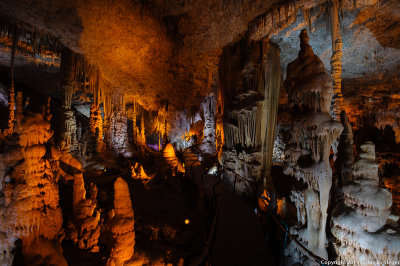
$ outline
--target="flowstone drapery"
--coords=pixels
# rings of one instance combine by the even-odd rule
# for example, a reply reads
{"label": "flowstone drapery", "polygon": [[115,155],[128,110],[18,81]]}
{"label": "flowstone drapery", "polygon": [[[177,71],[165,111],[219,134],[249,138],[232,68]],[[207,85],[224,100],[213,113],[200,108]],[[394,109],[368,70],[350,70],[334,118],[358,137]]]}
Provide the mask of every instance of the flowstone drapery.
{"label": "flowstone drapery", "polygon": [[[237,193],[242,193],[253,196],[255,192],[255,183],[261,183],[264,178],[268,176],[268,171],[271,167],[273,142],[275,131],[276,116],[280,82],[280,68],[279,49],[265,39],[257,42],[244,38],[234,46],[225,48],[221,61],[219,72],[220,72],[221,93],[223,101],[223,132],[226,148],[221,155],[225,170],[224,176]],[[272,182],[267,182],[269,187],[273,186]]]}

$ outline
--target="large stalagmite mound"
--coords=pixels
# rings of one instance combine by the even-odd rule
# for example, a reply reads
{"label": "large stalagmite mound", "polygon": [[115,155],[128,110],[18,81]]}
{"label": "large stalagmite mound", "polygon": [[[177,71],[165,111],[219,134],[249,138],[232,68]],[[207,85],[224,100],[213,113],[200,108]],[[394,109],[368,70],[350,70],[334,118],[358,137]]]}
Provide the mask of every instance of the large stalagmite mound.
{"label": "large stalagmite mound", "polygon": [[[328,161],[332,142],[339,136],[343,129],[341,124],[333,120],[329,113],[333,93],[331,80],[321,61],[314,53],[308,42],[309,40],[307,30],[303,29],[300,35],[300,45],[301,49],[296,60],[289,64],[287,71],[287,77],[284,84],[287,93],[291,119],[290,137],[285,146],[284,173],[303,181],[307,185],[307,189],[298,191],[295,187],[292,191],[291,199],[296,204],[298,215],[298,224],[291,228],[292,233],[296,234],[301,241],[306,244],[311,251],[321,257],[327,259],[326,240],[326,235],[325,231],[327,219],[327,213],[332,183],[332,171]],[[310,263],[295,243],[291,242],[286,253],[290,260],[297,262]]]}
{"label": "large stalagmite mound", "polygon": [[332,233],[336,239],[334,246],[340,259],[358,261],[366,260],[373,261],[398,261],[400,258],[400,233],[398,229],[388,228],[384,228],[390,215],[390,208],[392,204],[392,196],[388,190],[379,187],[378,165],[375,161],[375,145],[371,142],[367,142],[361,146],[361,152],[358,160],[353,166],[353,180],[343,187],[344,197],[344,201],[337,205],[332,214]]}
{"label": "large stalagmite mound", "polygon": [[49,153],[46,146],[53,133],[50,129],[49,116],[47,110],[43,114],[33,113],[26,115],[22,118],[20,113],[14,128],[14,132],[8,141],[9,145],[5,148],[6,152],[2,155],[7,171],[2,173],[3,193],[0,202],[0,246],[4,248],[0,255],[0,261],[4,264],[12,264],[12,252],[15,240],[20,239],[22,243],[22,253],[27,264],[46,264],[67,265],[62,253],[61,241],[63,219],[59,203],[57,177],[54,173],[59,165]]}

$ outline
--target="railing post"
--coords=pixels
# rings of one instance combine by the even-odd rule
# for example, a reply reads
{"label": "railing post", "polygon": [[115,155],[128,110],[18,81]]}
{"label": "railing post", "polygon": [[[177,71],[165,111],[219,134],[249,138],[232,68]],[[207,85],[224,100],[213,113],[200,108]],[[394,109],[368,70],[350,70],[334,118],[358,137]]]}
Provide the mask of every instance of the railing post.
{"label": "railing post", "polygon": [[[286,247],[287,241],[287,232],[285,232],[285,236],[283,245],[281,257],[280,262],[280,266],[282,266],[283,265],[284,255]],[[279,219],[280,221],[285,227],[287,231],[289,230],[288,226],[283,219]]]}

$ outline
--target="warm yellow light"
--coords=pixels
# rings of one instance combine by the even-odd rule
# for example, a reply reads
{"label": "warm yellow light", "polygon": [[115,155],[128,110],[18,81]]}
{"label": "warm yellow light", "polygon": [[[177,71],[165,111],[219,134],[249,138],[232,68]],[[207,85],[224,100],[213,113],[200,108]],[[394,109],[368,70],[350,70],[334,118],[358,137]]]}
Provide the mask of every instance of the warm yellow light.
{"label": "warm yellow light", "polygon": [[185,219],[185,223],[186,225],[190,223],[190,220],[189,219]]}

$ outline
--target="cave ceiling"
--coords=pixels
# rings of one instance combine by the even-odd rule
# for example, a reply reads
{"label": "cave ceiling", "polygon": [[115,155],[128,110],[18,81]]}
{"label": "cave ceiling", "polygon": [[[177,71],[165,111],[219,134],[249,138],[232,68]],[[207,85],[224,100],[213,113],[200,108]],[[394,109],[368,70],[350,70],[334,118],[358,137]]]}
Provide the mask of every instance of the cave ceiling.
{"label": "cave ceiling", "polygon": [[[162,1],[94,0],[81,1],[77,0],[2,0],[0,4],[0,14],[5,17],[31,25],[41,31],[56,37],[63,45],[84,56],[87,61],[96,66],[111,88],[124,93],[129,101],[134,98],[148,110],[157,110],[165,100],[177,108],[188,107],[197,102],[216,84],[219,60],[223,47],[238,40],[247,34],[248,38],[256,40],[267,37],[279,45],[281,52],[281,66],[284,73],[288,63],[298,56],[298,36],[301,29],[310,26],[305,23],[303,14],[305,9],[310,10],[311,25],[310,44],[329,70],[330,65],[331,49],[330,28],[326,1],[318,0],[293,1],[265,0],[218,1],[212,0],[201,1],[179,0]],[[344,0],[341,23],[343,43],[343,79],[357,79],[367,76],[392,76],[396,78],[400,73],[400,6],[397,0],[380,1],[372,0],[360,0],[356,1]],[[17,82],[54,95],[54,88],[58,88],[58,73],[55,66],[47,67],[40,66],[22,54],[17,54],[15,76]],[[0,51],[0,67],[4,72],[9,66],[9,49],[2,47]],[[295,10],[292,3],[296,3]]]}

